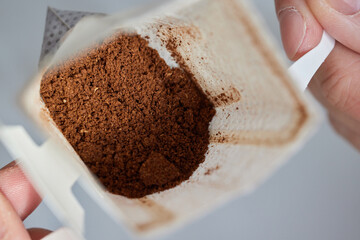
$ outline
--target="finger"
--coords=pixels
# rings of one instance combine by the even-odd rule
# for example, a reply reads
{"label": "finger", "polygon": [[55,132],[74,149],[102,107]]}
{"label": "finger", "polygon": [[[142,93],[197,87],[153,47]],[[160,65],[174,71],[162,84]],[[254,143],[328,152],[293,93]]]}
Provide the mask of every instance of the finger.
{"label": "finger", "polygon": [[346,123],[339,119],[335,116],[331,114],[329,117],[330,121],[337,133],[338,133],[349,141],[353,146],[359,150],[360,150],[360,135],[355,132],[353,128],[348,127]]}
{"label": "finger", "polygon": [[24,174],[18,166],[13,162],[0,170],[0,190],[6,197],[10,202],[22,220],[23,220],[41,203],[41,199],[32,186]]}
{"label": "finger", "polygon": [[310,8],[321,25],[325,28],[327,32],[344,45],[353,50],[360,53],[360,11],[360,1],[358,0],[306,0]]}
{"label": "finger", "polygon": [[284,47],[288,57],[292,60],[296,60],[319,44],[322,34],[323,29],[311,12],[307,5],[305,0],[275,0],[277,15],[279,20],[282,40]]}
{"label": "finger", "polygon": [[3,240],[30,240],[30,237],[17,213],[8,200],[4,197],[0,191],[0,239]]}
{"label": "finger", "polygon": [[360,122],[360,55],[351,50],[339,43],[337,43],[333,51],[315,75],[310,83],[309,87],[315,96],[331,111],[338,111]]}
{"label": "finger", "polygon": [[356,134],[360,135],[360,121],[359,121],[352,117],[350,115],[340,111],[339,109],[329,104],[328,102],[321,92],[321,88],[319,84],[314,84],[314,82],[311,82],[311,86],[309,86],[312,91],[313,94],[318,100],[320,102],[327,108],[329,115],[330,116],[331,115],[336,118],[349,128],[353,130]]}
{"label": "finger", "polygon": [[359,135],[360,137],[360,121],[358,121],[355,119],[349,116],[348,115],[334,109],[331,109],[329,112],[329,116],[330,114],[333,118],[337,119],[337,121],[342,123],[349,129],[357,135]]}
{"label": "finger", "polygon": [[60,239],[73,240],[77,240],[81,238],[82,237],[78,237],[78,235],[74,233],[71,229],[67,228],[62,228],[53,232],[45,237],[44,240],[55,240]]}
{"label": "finger", "polygon": [[31,240],[38,240],[43,239],[43,238],[51,233],[51,231],[45,229],[31,228],[33,229],[28,229],[28,232],[31,238]]}

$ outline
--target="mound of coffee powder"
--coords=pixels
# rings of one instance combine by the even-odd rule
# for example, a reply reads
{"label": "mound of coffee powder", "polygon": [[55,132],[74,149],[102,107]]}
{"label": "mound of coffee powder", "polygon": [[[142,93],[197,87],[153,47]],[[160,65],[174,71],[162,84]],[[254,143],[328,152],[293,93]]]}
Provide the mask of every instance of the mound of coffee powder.
{"label": "mound of coffee powder", "polygon": [[132,198],[136,198],[173,187],[190,177],[199,164],[204,161],[209,142],[209,123],[215,113],[214,107],[192,80],[189,74],[178,68],[170,68],[154,49],[150,48],[146,40],[137,35],[116,34],[75,59],[71,59],[60,65],[47,71],[42,80],[40,94],[53,120],[90,170],[94,173],[110,192]]}

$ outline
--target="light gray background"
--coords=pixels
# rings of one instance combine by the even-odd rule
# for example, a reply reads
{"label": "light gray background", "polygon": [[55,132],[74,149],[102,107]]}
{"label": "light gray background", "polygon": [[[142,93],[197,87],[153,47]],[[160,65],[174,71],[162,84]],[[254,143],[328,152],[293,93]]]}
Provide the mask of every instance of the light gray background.
{"label": "light gray background", "polygon": [[[327,239],[360,239],[360,155],[333,132],[326,122],[303,149],[278,171],[264,184],[252,194],[227,204],[204,218],[164,238],[169,239],[291,239]],[[110,13],[119,10],[123,10],[148,1],[148,0],[57,0],[50,1],[39,0],[0,0],[0,118],[7,124],[23,124],[33,135],[37,132],[21,111],[16,102],[18,94],[27,81],[36,72],[41,46],[47,5],[62,9]],[[56,230],[61,225],[43,204],[25,221],[26,227],[43,227]],[[280,45],[279,33],[272,0],[252,0],[262,14],[269,29],[273,33]],[[0,166],[4,165],[11,160],[4,148],[0,145]],[[93,234],[99,233],[96,229],[101,223],[100,219],[97,225],[92,227]],[[117,235],[120,240],[127,238]]]}

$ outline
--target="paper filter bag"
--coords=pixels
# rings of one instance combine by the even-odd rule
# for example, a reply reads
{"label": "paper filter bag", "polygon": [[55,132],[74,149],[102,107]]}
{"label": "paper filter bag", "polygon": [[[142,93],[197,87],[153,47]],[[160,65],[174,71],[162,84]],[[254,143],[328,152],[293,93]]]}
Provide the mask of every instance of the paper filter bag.
{"label": "paper filter bag", "polygon": [[[104,199],[104,204],[110,204],[114,215],[136,233],[149,234],[172,228],[204,213],[232,198],[243,194],[253,189],[264,180],[300,146],[314,122],[314,114],[304,96],[295,88],[274,48],[248,4],[241,0],[179,0],[169,2],[141,15],[124,18],[122,14],[86,17],[73,28],[54,55],[48,56],[45,66],[24,93],[23,102],[27,111],[44,130],[62,141],[72,153],[76,160],[63,159],[63,163],[73,166],[79,166],[89,188]],[[174,188],[139,199],[130,199],[108,193],[105,189],[99,188],[98,184],[50,118],[49,113],[40,97],[40,81],[45,70],[62,61],[90,43],[105,37],[118,30],[137,33],[148,39],[150,47],[155,48],[170,66],[174,67],[178,66],[190,72],[199,86],[216,106],[216,114],[210,125],[210,144],[205,160],[188,180]]]}

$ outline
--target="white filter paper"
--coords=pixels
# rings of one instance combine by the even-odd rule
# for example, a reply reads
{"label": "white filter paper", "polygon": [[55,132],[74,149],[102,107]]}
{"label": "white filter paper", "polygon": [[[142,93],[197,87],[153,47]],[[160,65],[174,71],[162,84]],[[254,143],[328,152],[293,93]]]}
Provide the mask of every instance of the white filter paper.
{"label": "white filter paper", "polygon": [[[60,167],[56,170],[61,172],[68,168],[76,175],[82,177],[84,183],[97,198],[100,205],[133,232],[142,235],[152,235],[156,233],[163,233],[202,215],[215,207],[252,190],[262,182],[293,153],[299,148],[314,125],[316,117],[310,103],[292,82],[282,61],[251,7],[242,0],[178,0],[168,2],[150,11],[136,15],[117,14],[106,16],[88,16],[73,27],[54,54],[47,56],[47,62],[27,88],[22,97],[24,108],[45,132],[64,145],[71,156],[66,159],[56,158],[52,164]],[[45,70],[70,57],[85,47],[119,30],[136,33],[148,37],[149,45],[157,50],[171,67],[181,66],[193,74],[198,84],[216,106],[216,114],[210,125],[211,142],[205,160],[189,179],[175,188],[147,196],[141,199],[130,199],[107,192],[94,178],[53,122],[40,96],[40,85],[42,76]],[[71,196],[62,195],[63,188],[49,189],[39,187],[42,196],[56,196],[57,201],[67,209],[71,207]],[[165,44],[175,39],[187,44],[177,44],[174,50],[177,57],[173,57]],[[63,172],[55,181],[60,187],[67,175]],[[56,209],[63,214],[66,221],[71,222],[73,214]],[[81,221],[74,220],[71,227],[81,232]],[[37,171],[49,171],[50,166],[38,164]],[[24,170],[31,169],[32,160],[27,158]],[[35,184],[41,186],[46,179],[33,179]],[[48,157],[57,153],[50,148],[46,152]]]}

